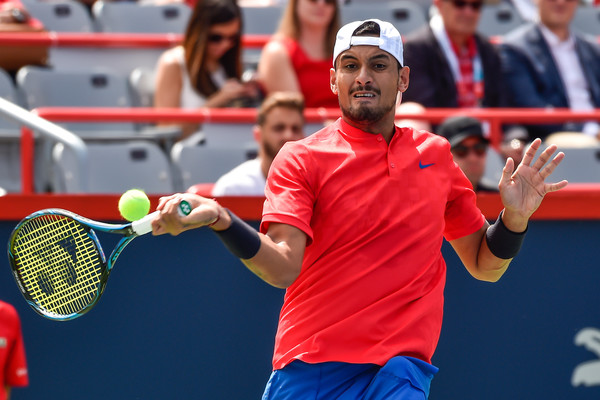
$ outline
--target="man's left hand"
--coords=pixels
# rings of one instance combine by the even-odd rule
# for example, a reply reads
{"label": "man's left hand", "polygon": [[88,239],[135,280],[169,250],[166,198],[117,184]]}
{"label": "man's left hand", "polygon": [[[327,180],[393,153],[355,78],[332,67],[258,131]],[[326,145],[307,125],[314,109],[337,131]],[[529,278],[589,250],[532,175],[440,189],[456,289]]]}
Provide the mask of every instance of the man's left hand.
{"label": "man's left hand", "polygon": [[557,149],[557,145],[549,145],[534,162],[534,158],[541,145],[541,140],[538,138],[533,141],[527,149],[522,161],[515,170],[513,161],[510,157],[505,164],[499,186],[501,198],[505,208],[503,221],[509,230],[520,233],[526,229],[529,217],[536,211],[547,193],[557,191],[567,186],[568,182],[564,180],[556,183],[546,183],[546,180],[565,157],[564,153],[560,152],[552,158]]}

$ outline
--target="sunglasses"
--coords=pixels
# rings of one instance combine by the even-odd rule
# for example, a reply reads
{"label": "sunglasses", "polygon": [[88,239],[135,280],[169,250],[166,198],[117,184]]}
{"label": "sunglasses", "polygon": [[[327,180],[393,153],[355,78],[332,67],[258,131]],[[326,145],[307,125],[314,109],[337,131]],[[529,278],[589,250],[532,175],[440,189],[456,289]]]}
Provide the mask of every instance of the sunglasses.
{"label": "sunglasses", "polygon": [[486,154],[488,146],[488,143],[481,142],[471,146],[467,146],[460,144],[457,145],[450,150],[455,155],[460,158],[465,158],[472,150],[479,158]]}
{"label": "sunglasses", "polygon": [[450,0],[450,1],[456,8],[460,9],[464,9],[465,7],[469,7],[474,11],[478,11],[482,8],[483,2],[470,2],[462,0]]}
{"label": "sunglasses", "polygon": [[[337,0],[324,0],[325,4],[332,5],[334,5]],[[320,1],[321,0],[309,0],[313,3],[316,3]]]}
{"label": "sunglasses", "polygon": [[207,38],[209,42],[214,43],[219,43],[225,40],[232,42],[236,42],[237,41],[239,37],[237,34],[226,36],[227,35],[217,34],[209,34]]}

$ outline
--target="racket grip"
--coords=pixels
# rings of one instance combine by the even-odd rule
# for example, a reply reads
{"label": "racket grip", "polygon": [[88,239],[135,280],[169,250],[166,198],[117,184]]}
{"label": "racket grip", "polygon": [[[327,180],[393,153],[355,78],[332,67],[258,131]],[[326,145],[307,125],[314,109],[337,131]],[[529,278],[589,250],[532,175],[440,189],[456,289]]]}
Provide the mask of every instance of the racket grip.
{"label": "racket grip", "polygon": [[192,210],[191,204],[187,201],[185,200],[181,200],[178,206],[178,214],[182,217],[184,217],[190,214]]}
{"label": "racket grip", "polygon": [[159,215],[160,211],[156,211],[147,215],[139,220],[135,221],[131,223],[132,230],[138,235],[143,235],[148,233],[152,231],[152,227],[151,222]]}

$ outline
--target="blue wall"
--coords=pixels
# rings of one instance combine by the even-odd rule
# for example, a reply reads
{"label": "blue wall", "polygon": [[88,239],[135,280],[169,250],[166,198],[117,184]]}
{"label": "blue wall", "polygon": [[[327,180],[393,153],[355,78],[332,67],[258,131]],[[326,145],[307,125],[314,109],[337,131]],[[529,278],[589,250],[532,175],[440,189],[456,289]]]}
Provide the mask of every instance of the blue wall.
{"label": "blue wall", "polygon": [[[15,305],[21,315],[26,343],[31,383],[28,388],[14,390],[14,400],[49,398],[54,399],[259,399],[270,372],[270,361],[277,318],[284,292],[268,286],[246,270],[240,262],[228,253],[209,230],[196,230],[176,237],[142,237],[133,241],[119,258],[101,302],[88,314],[70,322],[53,322],[40,317],[25,304],[12,278],[6,257],[0,257],[0,298]],[[597,245],[600,221],[533,221],[522,252],[501,281],[495,284],[483,283],[469,277],[448,244],[443,248],[448,264],[445,322],[434,363],[441,368],[432,386],[431,400],[600,399],[600,356],[574,344],[574,336],[583,328],[600,329],[600,273]],[[598,361],[598,385],[573,387],[570,379],[577,365]],[[0,241],[5,244],[15,222],[0,222]]]}

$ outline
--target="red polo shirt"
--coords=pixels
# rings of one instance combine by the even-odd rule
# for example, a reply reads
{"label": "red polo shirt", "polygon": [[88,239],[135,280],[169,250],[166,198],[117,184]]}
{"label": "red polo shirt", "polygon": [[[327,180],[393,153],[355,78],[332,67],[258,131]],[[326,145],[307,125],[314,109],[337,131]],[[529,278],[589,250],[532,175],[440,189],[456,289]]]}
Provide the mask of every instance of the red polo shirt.
{"label": "red polo shirt", "polygon": [[413,356],[429,362],[437,344],[442,324],[445,263],[440,252],[443,239],[453,240],[475,232],[484,224],[484,217],[476,206],[476,197],[469,182],[453,161],[448,140],[433,134],[408,128],[397,128],[389,146],[381,135],[366,133],[340,120],[303,140],[287,143],[275,159],[268,178],[261,231],[266,232],[270,222],[287,223],[307,233],[308,241],[300,275],[287,290],[280,316],[273,361],[274,369],[281,369],[296,358],[311,363],[334,361],[382,364],[396,355]]}

